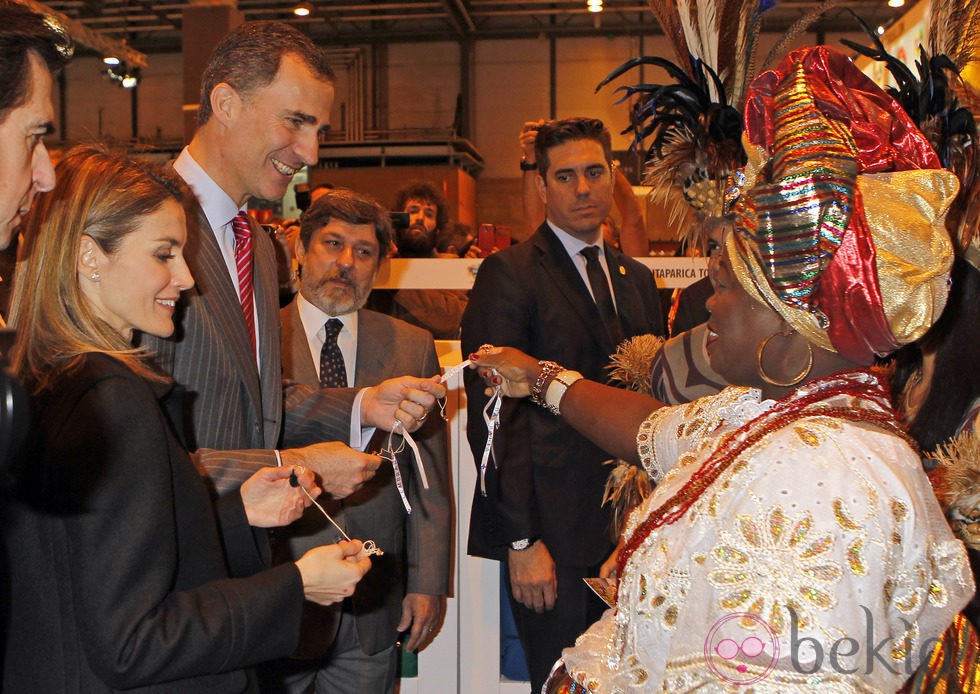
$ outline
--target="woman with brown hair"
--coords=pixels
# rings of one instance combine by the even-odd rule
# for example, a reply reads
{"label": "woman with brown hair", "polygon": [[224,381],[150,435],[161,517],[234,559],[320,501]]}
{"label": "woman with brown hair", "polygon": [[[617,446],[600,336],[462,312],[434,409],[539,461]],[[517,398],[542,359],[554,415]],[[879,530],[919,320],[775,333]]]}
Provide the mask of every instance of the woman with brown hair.
{"label": "woman with brown hair", "polygon": [[303,598],[328,605],[347,596],[370,566],[358,541],[313,549],[297,561],[266,570],[267,541],[261,528],[282,525],[296,519],[318,490],[311,472],[299,467],[260,469],[235,493],[214,501],[179,440],[181,394],[131,342],[135,330],[164,337],[172,333],[180,292],[194,285],[183,256],[186,234],[184,204],[192,195],[171,170],[142,163],[92,147],[76,147],[57,166],[58,187],[39,202],[30,219],[14,303],[17,336],[11,364],[31,397],[33,420],[25,470],[6,514],[4,533],[10,571],[10,618],[3,673],[3,691],[109,691],[238,692],[256,689],[249,665],[290,654],[298,641]]}

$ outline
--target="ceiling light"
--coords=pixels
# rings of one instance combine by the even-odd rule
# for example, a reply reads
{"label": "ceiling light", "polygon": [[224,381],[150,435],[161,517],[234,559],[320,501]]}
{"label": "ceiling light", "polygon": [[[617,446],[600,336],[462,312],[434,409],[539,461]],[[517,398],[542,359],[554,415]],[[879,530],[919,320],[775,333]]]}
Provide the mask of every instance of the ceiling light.
{"label": "ceiling light", "polygon": [[888,0],[888,6],[894,8],[899,8],[905,6],[905,0]]}
{"label": "ceiling light", "polygon": [[313,8],[311,4],[306,2],[302,2],[296,6],[293,11],[294,15],[301,17],[306,17],[313,13]]}
{"label": "ceiling light", "polygon": [[106,56],[102,59],[104,64],[110,66],[115,66],[120,64],[120,58],[113,56]]}
{"label": "ceiling light", "polygon": [[588,11],[594,13],[598,13],[603,11],[603,7],[602,0],[587,0],[587,7]]}
{"label": "ceiling light", "polygon": [[885,30],[884,26],[880,25],[879,25],[876,30],[876,31],[879,36],[884,34]]}

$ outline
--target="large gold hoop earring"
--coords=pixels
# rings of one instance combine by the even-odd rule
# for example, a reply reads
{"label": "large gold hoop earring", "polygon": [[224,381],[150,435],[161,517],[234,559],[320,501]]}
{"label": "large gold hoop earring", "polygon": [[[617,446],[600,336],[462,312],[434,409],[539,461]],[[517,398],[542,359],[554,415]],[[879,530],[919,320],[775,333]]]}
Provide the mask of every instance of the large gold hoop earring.
{"label": "large gold hoop earring", "polygon": [[791,387],[798,384],[809,375],[813,365],[814,357],[812,347],[808,341],[804,341],[808,349],[808,357],[807,362],[803,369],[794,377],[789,382],[780,382],[770,377],[766,372],[763,365],[763,357],[765,349],[773,337],[781,334],[777,331],[767,337],[762,341],[757,349],[757,370],[761,378],[767,383],[774,386],[783,387]]}

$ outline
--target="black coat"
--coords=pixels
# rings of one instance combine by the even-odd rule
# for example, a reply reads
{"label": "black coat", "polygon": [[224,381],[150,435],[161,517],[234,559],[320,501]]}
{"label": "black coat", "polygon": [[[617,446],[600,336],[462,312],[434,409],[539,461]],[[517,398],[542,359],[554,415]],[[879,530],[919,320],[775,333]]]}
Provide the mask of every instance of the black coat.
{"label": "black coat", "polygon": [[117,360],[104,355],[89,355],[78,370],[60,379],[54,389],[33,402],[36,427],[31,438],[26,486],[4,512],[4,537],[10,575],[11,611],[4,666],[3,692],[108,692],[122,689],[151,692],[239,692],[254,689],[252,664],[291,653],[297,642],[303,594],[299,573],[292,563],[264,571],[262,534],[249,528],[239,494],[230,494],[214,505],[205,484],[170,427],[164,407],[169,386],[144,381]]}

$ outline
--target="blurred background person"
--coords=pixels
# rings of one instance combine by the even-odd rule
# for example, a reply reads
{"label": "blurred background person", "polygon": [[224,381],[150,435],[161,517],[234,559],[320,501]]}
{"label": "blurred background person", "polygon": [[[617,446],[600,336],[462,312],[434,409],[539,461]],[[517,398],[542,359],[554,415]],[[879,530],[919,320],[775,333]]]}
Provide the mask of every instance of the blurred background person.
{"label": "blurred background person", "polygon": [[[299,280],[300,266],[296,256],[296,245],[300,231],[300,219],[291,217],[271,227],[272,236],[277,242],[276,250],[277,271],[279,280],[280,306],[285,307],[293,300],[299,289]],[[312,188],[307,184],[297,184],[294,188],[296,206],[302,212],[309,208],[310,204],[327,192],[334,189],[333,184],[323,183]]]}
{"label": "blurred background person", "polygon": [[[368,307],[429,331],[435,339],[458,339],[461,318],[467,303],[467,292],[462,290],[442,289],[401,289],[397,290],[374,290],[369,300]],[[418,180],[410,182],[397,191],[393,210],[408,214],[408,226],[396,224],[394,230],[394,249],[392,257],[403,258],[436,258],[437,238],[441,230],[448,228],[449,220],[448,205],[442,192],[429,181]]]}
{"label": "blurred background person", "polygon": [[30,444],[31,476],[17,489],[3,533],[10,558],[11,616],[4,665],[4,691],[114,691],[118,690],[254,692],[253,664],[290,653],[298,640],[302,599],[331,603],[349,594],[371,564],[357,542],[314,549],[294,563],[264,571],[262,527],[282,526],[298,517],[309,500],[299,487],[319,495],[312,472],[292,466],[261,469],[216,504],[180,440],[179,390],[149,362],[146,352],[132,348],[134,332],[166,337],[174,331],[173,313],[180,294],[195,283],[182,256],[186,240],[186,205],[193,196],[171,169],[144,164],[88,146],[71,150],[57,168],[61,185],[34,210],[29,221],[22,283],[15,294],[14,313],[18,334],[11,363],[30,394],[36,416]]}
{"label": "blurred background person", "polygon": [[438,232],[436,250],[439,257],[456,258],[464,257],[471,258],[483,257],[476,243],[476,236],[470,226],[459,222],[450,222],[447,228]]}

